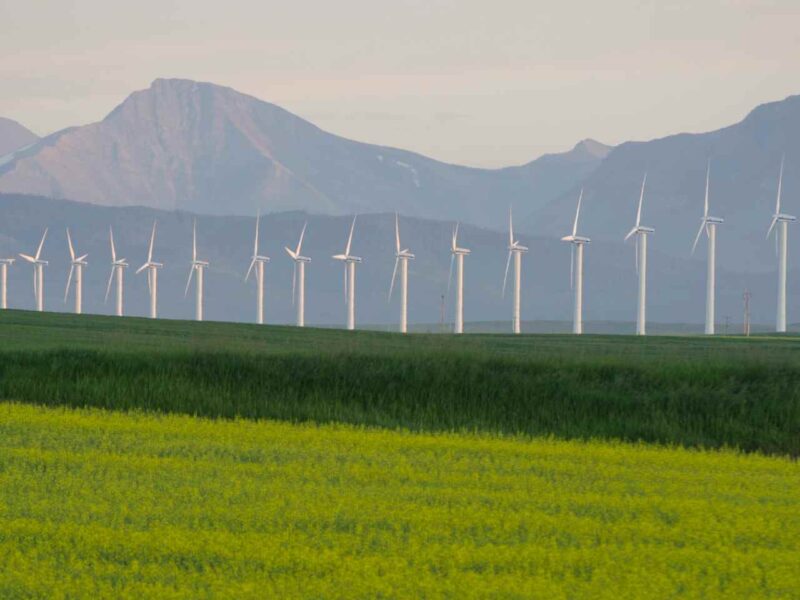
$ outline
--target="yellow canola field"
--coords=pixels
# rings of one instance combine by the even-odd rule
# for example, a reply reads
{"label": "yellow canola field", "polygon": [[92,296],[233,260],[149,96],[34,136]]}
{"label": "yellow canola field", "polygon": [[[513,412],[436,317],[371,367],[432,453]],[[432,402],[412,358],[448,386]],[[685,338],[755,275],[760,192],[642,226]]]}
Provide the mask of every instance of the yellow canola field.
{"label": "yellow canola field", "polygon": [[715,598],[800,598],[800,465],[788,459],[615,443],[528,440],[452,434],[427,435],[336,426],[296,425],[272,422],[212,421],[199,418],[41,408],[0,403],[0,598],[145,598],[266,598]]}

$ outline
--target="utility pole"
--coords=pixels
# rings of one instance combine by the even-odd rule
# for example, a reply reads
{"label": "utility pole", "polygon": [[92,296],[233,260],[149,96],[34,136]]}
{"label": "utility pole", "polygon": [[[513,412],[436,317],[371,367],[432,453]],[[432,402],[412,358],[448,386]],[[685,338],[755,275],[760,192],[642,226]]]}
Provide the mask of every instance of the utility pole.
{"label": "utility pole", "polygon": [[750,304],[751,294],[748,289],[745,289],[743,296],[744,304],[743,334],[746,336],[750,336]]}

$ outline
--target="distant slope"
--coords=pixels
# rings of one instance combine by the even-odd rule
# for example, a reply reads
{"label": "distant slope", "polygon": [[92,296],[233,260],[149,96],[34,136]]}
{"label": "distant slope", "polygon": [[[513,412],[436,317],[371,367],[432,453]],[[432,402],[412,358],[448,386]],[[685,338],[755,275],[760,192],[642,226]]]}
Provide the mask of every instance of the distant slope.
{"label": "distant slope", "polygon": [[[793,96],[781,101],[759,106],[740,123],[709,133],[676,135],[647,142],[627,142],[613,149],[599,167],[590,173],[582,183],[531,214],[523,227],[534,234],[564,235],[571,226],[580,185],[585,188],[584,206],[581,218],[581,231],[597,240],[621,240],[633,224],[643,173],[648,172],[642,223],[657,229],[650,247],[678,257],[688,257],[701,218],[707,160],[711,160],[710,202],[712,215],[726,219],[718,231],[718,259],[721,265],[738,270],[772,270],[775,262],[774,243],[766,241],[765,236],[775,205],[780,156],[787,155],[783,191],[783,209],[790,214],[800,215],[800,96]],[[790,227],[790,256],[798,256],[800,231]],[[704,257],[705,244],[698,247],[698,256]]]}
{"label": "distant slope", "polygon": [[[90,253],[84,277],[84,311],[109,314],[114,304],[103,302],[110,265],[108,226],[113,225],[118,252],[130,262],[125,284],[126,312],[143,316],[147,310],[147,279],[133,272],[144,260],[153,219],[158,219],[155,259],[165,264],[159,276],[159,315],[170,318],[192,318],[194,298],[183,296],[191,255],[192,213],[160,211],[141,207],[106,207],[37,197],[0,194],[0,258],[34,250],[46,226],[51,227],[44,248],[46,310],[70,311],[72,304],[63,301],[68,269],[68,256],[65,229],[69,225],[78,253]],[[345,315],[342,266],[330,257],[343,250],[351,216],[309,215],[293,211],[267,215],[262,221],[261,250],[273,259],[266,267],[266,320],[271,323],[293,323],[295,314],[291,296],[292,265],[283,248],[294,245],[305,220],[309,225],[302,251],[313,259],[307,270],[307,323],[341,326]],[[206,315],[209,320],[254,321],[256,288],[243,280],[251,252],[255,218],[232,216],[199,216],[198,221],[199,256],[212,262],[206,276]],[[358,217],[352,250],[365,260],[357,269],[356,304],[357,324],[397,324],[399,310],[397,292],[389,303],[387,297],[394,259],[394,217],[389,212]],[[417,255],[409,270],[409,323],[439,323],[442,297],[447,291],[451,223],[400,216],[402,244]],[[520,241],[531,248],[523,261],[522,317],[524,321],[562,321],[562,331],[568,331],[572,313],[572,291],[570,287],[570,248],[555,237],[519,235]],[[585,320],[627,322],[633,331],[636,282],[633,248],[618,241],[597,241],[585,249]],[[463,225],[458,241],[473,252],[465,261],[465,316],[468,331],[474,321],[506,321],[510,330],[511,294],[500,295],[506,259],[507,233]],[[692,260],[669,257],[659,250],[655,236],[649,259],[648,318],[657,323],[703,323],[705,266],[702,256]],[[718,270],[717,306],[721,332],[727,315],[733,332],[741,321],[741,294],[746,286],[752,291],[752,318],[755,323],[774,323],[775,305],[775,271],[745,275],[736,270]],[[19,260],[9,270],[9,305],[14,308],[33,308],[31,266]],[[800,272],[794,262],[789,277],[789,320],[797,323],[800,312],[795,299],[800,297]],[[445,297],[446,321],[452,322],[453,297]]]}
{"label": "distant slope", "polygon": [[68,129],[43,139],[37,146],[0,169],[0,191],[37,194],[49,197],[75,199],[103,205],[137,205],[221,215],[251,215],[259,208],[266,210],[305,210],[321,214],[341,214],[396,211],[419,217],[465,221],[486,226],[504,226],[507,205],[516,204],[521,213],[529,212],[576,184],[600,164],[607,148],[593,141],[584,142],[568,153],[547,156],[523,166],[496,170],[476,169],[442,163],[411,152],[352,141],[326,132],[277,106],[217,85],[174,79],[158,79],[149,89],[135,92],[101,122]]}
{"label": "distant slope", "polygon": [[38,136],[17,122],[7,118],[0,117],[0,158],[19,149],[34,143],[39,139]]}

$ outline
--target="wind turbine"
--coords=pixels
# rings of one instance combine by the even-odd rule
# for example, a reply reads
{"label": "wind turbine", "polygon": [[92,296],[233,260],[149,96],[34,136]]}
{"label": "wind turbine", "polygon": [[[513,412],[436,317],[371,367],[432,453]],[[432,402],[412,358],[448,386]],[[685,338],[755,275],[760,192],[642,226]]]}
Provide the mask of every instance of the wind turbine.
{"label": "wind turbine", "polygon": [[400,279],[401,287],[400,292],[401,296],[400,333],[407,333],[407,314],[408,292],[408,261],[415,258],[414,254],[410,253],[409,249],[401,249],[399,226],[399,216],[396,212],[395,227],[396,249],[396,258],[388,297],[390,301],[392,295],[395,279],[399,264],[400,266]]}
{"label": "wind turbine", "polygon": [[781,203],[782,181],[785,157],[782,157],[779,175],[776,208],[767,235],[767,239],[778,224],[776,241],[778,252],[778,299],[776,325],[776,332],[786,332],[786,291],[787,267],[788,223],[796,221],[797,217],[781,213]]}
{"label": "wind turbine", "polygon": [[450,273],[448,277],[448,289],[452,277],[453,263],[455,259],[457,264],[456,277],[456,301],[455,314],[454,333],[459,334],[463,334],[463,272],[464,256],[470,254],[470,250],[458,247],[457,242],[459,223],[456,223],[451,240],[451,256]]}
{"label": "wind turbine", "polygon": [[707,270],[705,329],[705,333],[712,336],[715,332],[715,262],[716,240],[716,226],[724,222],[722,218],[714,217],[709,215],[709,198],[710,164],[709,160],[707,168],[703,217],[692,248],[693,255],[704,230],[708,238],[708,247]]}
{"label": "wind turbine", "polygon": [[147,278],[150,297],[150,318],[154,319],[157,318],[157,277],[158,269],[163,267],[162,263],[153,262],[153,251],[156,228],[156,222],[154,221],[148,251],[147,261],[135,272],[138,274],[147,269]]}
{"label": "wind turbine", "polygon": [[111,270],[104,301],[107,302],[114,276],[116,273],[116,316],[123,316],[123,285],[124,269],[129,266],[124,258],[117,259],[112,228],[109,228],[111,253],[112,257]]}
{"label": "wind turbine", "polygon": [[43,294],[44,288],[43,267],[49,263],[40,259],[41,253],[48,229],[46,228],[41,239],[40,243],[34,256],[20,253],[19,256],[30,263],[34,265],[34,276],[33,281],[36,306],[36,310],[40,312],[44,311],[44,296]]}
{"label": "wind turbine", "polygon": [[362,258],[350,254],[352,239],[357,215],[353,218],[345,250],[343,254],[332,255],[332,259],[344,262],[344,285],[345,299],[347,306],[347,329],[351,330],[355,329],[355,264],[362,262]]}
{"label": "wind turbine", "polygon": [[574,291],[574,306],[573,329],[574,334],[583,334],[582,310],[583,290],[583,260],[584,246],[591,242],[590,238],[577,235],[577,229],[583,194],[583,189],[581,189],[579,196],[571,235],[568,235],[561,238],[562,241],[571,243],[571,266],[570,281]]}
{"label": "wind turbine", "polygon": [[255,272],[257,291],[257,314],[256,318],[259,325],[264,323],[263,313],[264,297],[264,264],[270,261],[269,257],[260,255],[258,250],[259,242],[260,213],[257,213],[256,227],[255,232],[254,249],[249,267],[245,277],[245,282],[248,281],[250,274],[254,267],[256,268]]}
{"label": "wind turbine", "polygon": [[66,231],[71,261],[70,268],[64,298],[66,303],[71,283],[73,279],[73,272],[75,277],[75,314],[82,314],[82,281],[83,267],[88,264],[85,260],[88,254],[76,257],[70,234],[68,227]]}
{"label": "wind turbine", "polygon": [[15,259],[11,258],[6,258],[4,259],[0,259],[0,309],[7,310],[7,273],[8,267],[14,263]]}
{"label": "wind turbine", "polygon": [[643,179],[635,225],[628,233],[623,240],[627,241],[631,237],[636,235],[636,264],[639,281],[638,290],[638,296],[637,319],[636,331],[637,335],[645,335],[646,314],[646,287],[647,257],[647,235],[655,232],[653,228],[641,226],[641,216],[643,199],[647,176],[646,172]]}
{"label": "wind turbine", "polygon": [[184,296],[186,297],[194,273],[197,272],[196,291],[196,313],[195,318],[198,322],[203,320],[203,291],[204,269],[209,266],[209,261],[197,260],[196,225],[196,218],[193,224],[192,251],[192,261],[186,286]]}
{"label": "wind turbine", "polygon": [[521,290],[521,264],[522,254],[528,251],[527,247],[521,245],[518,241],[514,240],[513,229],[513,221],[511,208],[509,208],[509,238],[508,255],[504,278],[502,295],[504,296],[511,259],[513,254],[514,260],[514,290],[512,320],[512,329],[514,334],[521,334],[520,310]]}
{"label": "wind turbine", "polygon": [[[286,246],[285,249],[294,262],[293,274],[292,293],[293,304],[296,302],[297,311],[296,324],[299,327],[304,327],[305,276],[305,264],[311,261],[310,257],[301,256],[301,249],[307,225],[307,221],[302,228],[298,243],[295,251]],[[297,290],[297,295],[294,294]]]}

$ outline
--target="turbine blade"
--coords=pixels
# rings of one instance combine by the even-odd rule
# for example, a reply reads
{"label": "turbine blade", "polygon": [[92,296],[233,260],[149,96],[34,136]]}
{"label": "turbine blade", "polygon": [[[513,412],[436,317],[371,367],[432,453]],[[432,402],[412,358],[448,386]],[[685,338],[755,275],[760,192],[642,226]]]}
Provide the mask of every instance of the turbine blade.
{"label": "turbine blade", "polygon": [[701,225],[698,231],[692,247],[692,255],[694,254],[695,250],[703,231],[706,227],[706,221],[704,220],[701,224]]}
{"label": "turbine blade", "polygon": [[251,261],[245,277],[244,280],[246,283],[248,280],[250,275],[253,268],[255,264],[256,260],[254,257]]}
{"label": "turbine blade", "polygon": [[295,251],[291,250],[290,248],[285,246],[284,248],[287,253],[292,259],[296,259],[298,255]]}
{"label": "turbine blade", "polygon": [[152,262],[152,258],[156,228],[156,221],[154,220],[148,251],[148,257],[147,261],[148,263]]}
{"label": "turbine blade", "polygon": [[44,232],[39,245],[36,252],[35,257],[36,260],[39,260],[40,256],[46,236],[48,232],[48,228],[47,227],[44,231]]}
{"label": "turbine blade", "polygon": [[295,257],[300,255],[302,245],[307,225],[307,221],[306,220],[302,229],[295,254]]}
{"label": "turbine blade", "polygon": [[29,255],[23,253],[19,253],[19,256],[23,258],[25,260],[31,263],[35,263],[36,259],[33,257]]}
{"label": "turbine blade", "polygon": [[[771,222],[770,226],[766,235],[767,240],[768,239],[774,228],[777,222],[777,213],[776,213]],[[776,238],[777,240],[777,235]],[[23,256],[25,255],[20,255]]]}
{"label": "turbine blade", "polygon": [[146,269],[149,265],[149,263],[146,263],[136,270],[135,274],[139,274]]}
{"label": "turbine blade", "polygon": [[784,166],[785,156],[783,154],[780,167],[778,187],[775,214],[780,214],[781,195],[782,189],[782,181]]}
{"label": "turbine blade", "polygon": [[450,268],[449,271],[447,287],[447,293],[449,296],[449,292],[451,284],[453,269],[454,264],[455,254],[451,254]]}
{"label": "turbine blade", "polygon": [[112,263],[117,261],[116,260],[116,253],[114,240],[113,235],[113,230],[110,225],[109,230],[110,238],[110,242],[112,257]]}
{"label": "turbine blade", "polygon": [[395,261],[392,277],[388,295],[387,302],[391,301],[395,279],[397,271],[398,264],[400,260],[398,256]]}
{"label": "turbine blade", "polygon": [[636,221],[636,227],[640,227],[641,214],[644,194],[646,181],[647,177],[647,173],[645,173],[642,184],[639,202],[638,205]]}
{"label": "turbine blade", "polygon": [[67,227],[66,231],[69,249],[71,260],[75,261],[75,254],[69,230]]}
{"label": "turbine blade", "polygon": [[64,298],[64,302],[66,303],[72,279],[74,269],[74,265],[71,265],[70,267],[67,284],[66,286]]}
{"label": "turbine blade", "polygon": [[576,213],[573,226],[572,235],[574,238],[577,234],[577,229],[579,216],[581,207],[583,192],[583,188],[581,188],[577,205]]}
{"label": "turbine blade", "polygon": [[107,303],[108,298],[115,271],[115,267],[112,266],[111,272],[109,277],[106,291],[105,296],[104,303]]}
{"label": "turbine blade", "polygon": [[454,252],[457,247],[457,239],[459,227],[459,223],[457,222],[454,229],[452,240],[452,249]]}
{"label": "turbine blade", "polygon": [[260,214],[260,210],[257,214],[256,226],[255,233],[254,244],[254,248],[253,257],[258,256],[258,248],[259,234]]}
{"label": "turbine blade", "polygon": [[193,262],[197,260],[197,255],[196,234],[196,218],[193,223],[193,248],[192,252]]}
{"label": "turbine blade", "polygon": [[704,218],[708,217],[709,211],[709,194],[710,172],[710,158],[707,167],[707,172],[705,192],[704,209]]}
{"label": "turbine blade", "polygon": [[297,270],[298,266],[296,260],[293,265],[293,269],[292,290],[292,304],[294,307],[295,303],[295,294],[296,284]]}
{"label": "turbine blade", "polygon": [[345,255],[349,256],[351,247],[355,224],[357,215],[355,215],[350,230],[346,247],[345,251]]}
{"label": "turbine blade", "polygon": [[573,289],[574,285],[574,245],[576,244],[572,243],[570,244],[571,250],[570,273],[570,289]]}
{"label": "turbine blade", "polygon": [[189,286],[190,286],[193,274],[195,270],[195,269],[194,265],[190,268],[189,275],[187,281],[187,283],[185,289],[184,297],[186,297],[188,293]]}
{"label": "turbine blade", "polygon": [[510,265],[510,263],[512,256],[512,251],[509,251],[508,254],[507,261],[505,269],[505,273],[504,277],[501,297],[505,298],[504,297],[507,282],[507,278]]}
{"label": "turbine blade", "polygon": [[626,236],[625,235],[624,241],[627,241],[633,235],[637,233],[637,227],[635,227],[631,229]]}
{"label": "turbine blade", "polygon": [[510,206],[509,209],[509,247],[514,246],[513,225],[512,209]]}
{"label": "turbine blade", "polygon": [[399,228],[399,216],[396,211],[395,227],[396,247],[396,251],[398,255],[401,250],[401,246]]}

